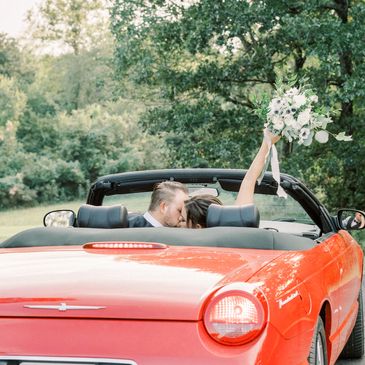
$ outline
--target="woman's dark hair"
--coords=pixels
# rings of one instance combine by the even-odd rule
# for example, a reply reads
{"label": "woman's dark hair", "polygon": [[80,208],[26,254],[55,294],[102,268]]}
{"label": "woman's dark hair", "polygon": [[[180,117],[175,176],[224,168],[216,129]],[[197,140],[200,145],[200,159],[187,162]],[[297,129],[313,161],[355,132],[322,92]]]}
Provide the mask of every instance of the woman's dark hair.
{"label": "woman's dark hair", "polygon": [[216,197],[212,195],[196,195],[185,201],[185,207],[187,216],[186,221],[187,226],[191,225],[192,228],[196,228],[199,224],[202,228],[206,228],[206,220],[208,208],[211,204],[215,204],[222,205],[222,202]]}

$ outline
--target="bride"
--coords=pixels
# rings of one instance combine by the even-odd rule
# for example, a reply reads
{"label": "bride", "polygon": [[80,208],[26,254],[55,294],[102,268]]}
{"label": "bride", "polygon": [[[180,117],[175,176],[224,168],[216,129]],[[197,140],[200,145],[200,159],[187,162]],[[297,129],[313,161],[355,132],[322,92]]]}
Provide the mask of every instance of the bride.
{"label": "bride", "polygon": [[[246,205],[254,203],[254,191],[256,182],[265,166],[266,159],[270,151],[271,145],[274,145],[280,138],[280,136],[274,135],[265,128],[263,135],[263,140],[260,148],[249,168],[246,173],[239,190],[237,197],[235,201],[235,205]],[[181,215],[181,221],[179,225],[181,227],[194,228],[206,228],[206,220],[208,208],[211,204],[217,204],[222,205],[222,203],[217,197],[210,195],[197,195],[185,201],[185,203]]]}

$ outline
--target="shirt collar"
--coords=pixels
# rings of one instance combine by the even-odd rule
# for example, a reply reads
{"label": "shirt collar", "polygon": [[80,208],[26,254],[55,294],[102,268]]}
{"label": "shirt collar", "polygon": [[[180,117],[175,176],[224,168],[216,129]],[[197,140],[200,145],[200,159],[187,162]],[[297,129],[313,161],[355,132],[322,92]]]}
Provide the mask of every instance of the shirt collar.
{"label": "shirt collar", "polygon": [[163,225],[150,214],[151,213],[147,211],[143,216],[153,227],[163,227]]}

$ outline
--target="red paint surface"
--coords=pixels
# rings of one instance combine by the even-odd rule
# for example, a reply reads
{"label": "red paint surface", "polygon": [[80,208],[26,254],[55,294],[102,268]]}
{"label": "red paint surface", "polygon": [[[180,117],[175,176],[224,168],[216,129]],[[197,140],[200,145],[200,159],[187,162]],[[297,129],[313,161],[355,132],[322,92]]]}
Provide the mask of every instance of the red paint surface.
{"label": "red paint surface", "polygon": [[[350,332],[357,313],[357,296],[362,276],[362,251],[346,231],[332,236],[311,250],[294,252],[218,248],[174,247],[158,250],[127,250],[108,253],[92,253],[79,247],[63,248],[7,249],[0,253],[0,355],[95,357],[132,359],[139,365],[220,364],[302,365],[306,363],[314,327],[322,307],[328,305],[326,329],[328,337],[330,364],[334,363]],[[218,344],[207,335],[202,320],[205,308],[216,290],[235,282],[243,288],[256,288],[266,302],[268,322],[259,337],[248,344],[233,347]],[[106,305],[106,309],[91,311],[65,311],[26,309],[24,305],[53,305],[62,303],[73,305]]]}

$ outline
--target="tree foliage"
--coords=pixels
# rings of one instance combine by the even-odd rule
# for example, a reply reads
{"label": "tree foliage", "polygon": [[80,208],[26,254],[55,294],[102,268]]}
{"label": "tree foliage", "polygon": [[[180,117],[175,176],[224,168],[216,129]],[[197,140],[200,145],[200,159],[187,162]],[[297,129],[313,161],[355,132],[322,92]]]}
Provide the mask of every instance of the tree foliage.
{"label": "tree foliage", "polygon": [[29,66],[29,60],[25,54],[20,51],[18,42],[13,38],[8,36],[4,33],[0,33],[0,75],[10,78],[14,78],[18,79],[21,83],[27,84],[33,81],[33,71],[31,66]]}
{"label": "tree foliage", "polygon": [[10,123],[15,123],[23,112],[25,107],[26,101],[26,96],[18,87],[15,79],[5,77],[0,75],[0,126],[4,127]]}
{"label": "tree foliage", "polygon": [[64,50],[72,49],[73,54],[78,55],[83,50],[88,50],[103,41],[105,36],[108,25],[108,19],[105,8],[106,2],[103,0],[43,0],[38,6],[28,12],[27,18],[32,41],[38,40],[49,48],[52,44]]}
{"label": "tree foliage", "polygon": [[18,129],[8,126],[0,136],[0,148],[2,152],[0,156],[0,208],[5,208],[16,205],[33,205],[37,203],[67,200],[85,196],[90,185],[98,176],[125,171],[163,167],[162,151],[154,148],[156,143],[153,137],[145,135],[140,129],[136,128],[136,120],[132,118],[126,113],[118,113],[118,108],[127,109],[127,104],[119,101],[113,104],[109,103],[103,107],[99,105],[91,105],[81,110],[75,111],[70,114],[64,113],[58,113],[52,117],[38,119],[38,123],[33,124],[38,129],[30,128],[26,129],[22,123]]}
{"label": "tree foliage", "polygon": [[[253,113],[255,96],[272,89],[277,74],[295,73],[299,78],[306,77],[317,91],[320,102],[334,110],[340,110],[334,117],[333,133],[342,130],[353,135],[354,143],[330,143],[324,146],[297,148],[282,142],[282,161],[286,171],[301,177],[326,198],[329,205],[348,205],[365,206],[365,178],[356,172],[362,163],[364,147],[364,116],[365,88],[362,81],[365,77],[363,38],[365,31],[365,3],[361,0],[323,0],[291,1],[205,0],[195,1],[151,0],[114,0],[111,15],[111,23],[117,46],[116,55],[119,76],[129,75],[137,82],[160,86],[162,96],[167,100],[163,105],[149,112],[143,120],[148,130],[165,138],[169,144],[174,163],[183,166],[193,166],[204,160],[204,164],[243,167],[242,162],[247,164],[252,156],[252,146],[257,145],[262,127]],[[344,176],[337,176],[340,170]]]}
{"label": "tree foliage", "polygon": [[[132,100],[119,98],[113,78],[112,45],[110,36],[106,33],[103,44],[96,43],[89,49],[81,47],[78,54],[74,52],[48,55],[33,53],[8,37],[0,37],[0,209],[81,198],[85,199],[86,192],[92,181],[98,176],[115,172],[163,167],[163,149],[154,149],[156,139],[143,133],[137,126],[137,118],[145,106]],[[26,58],[26,67],[22,69]]]}

